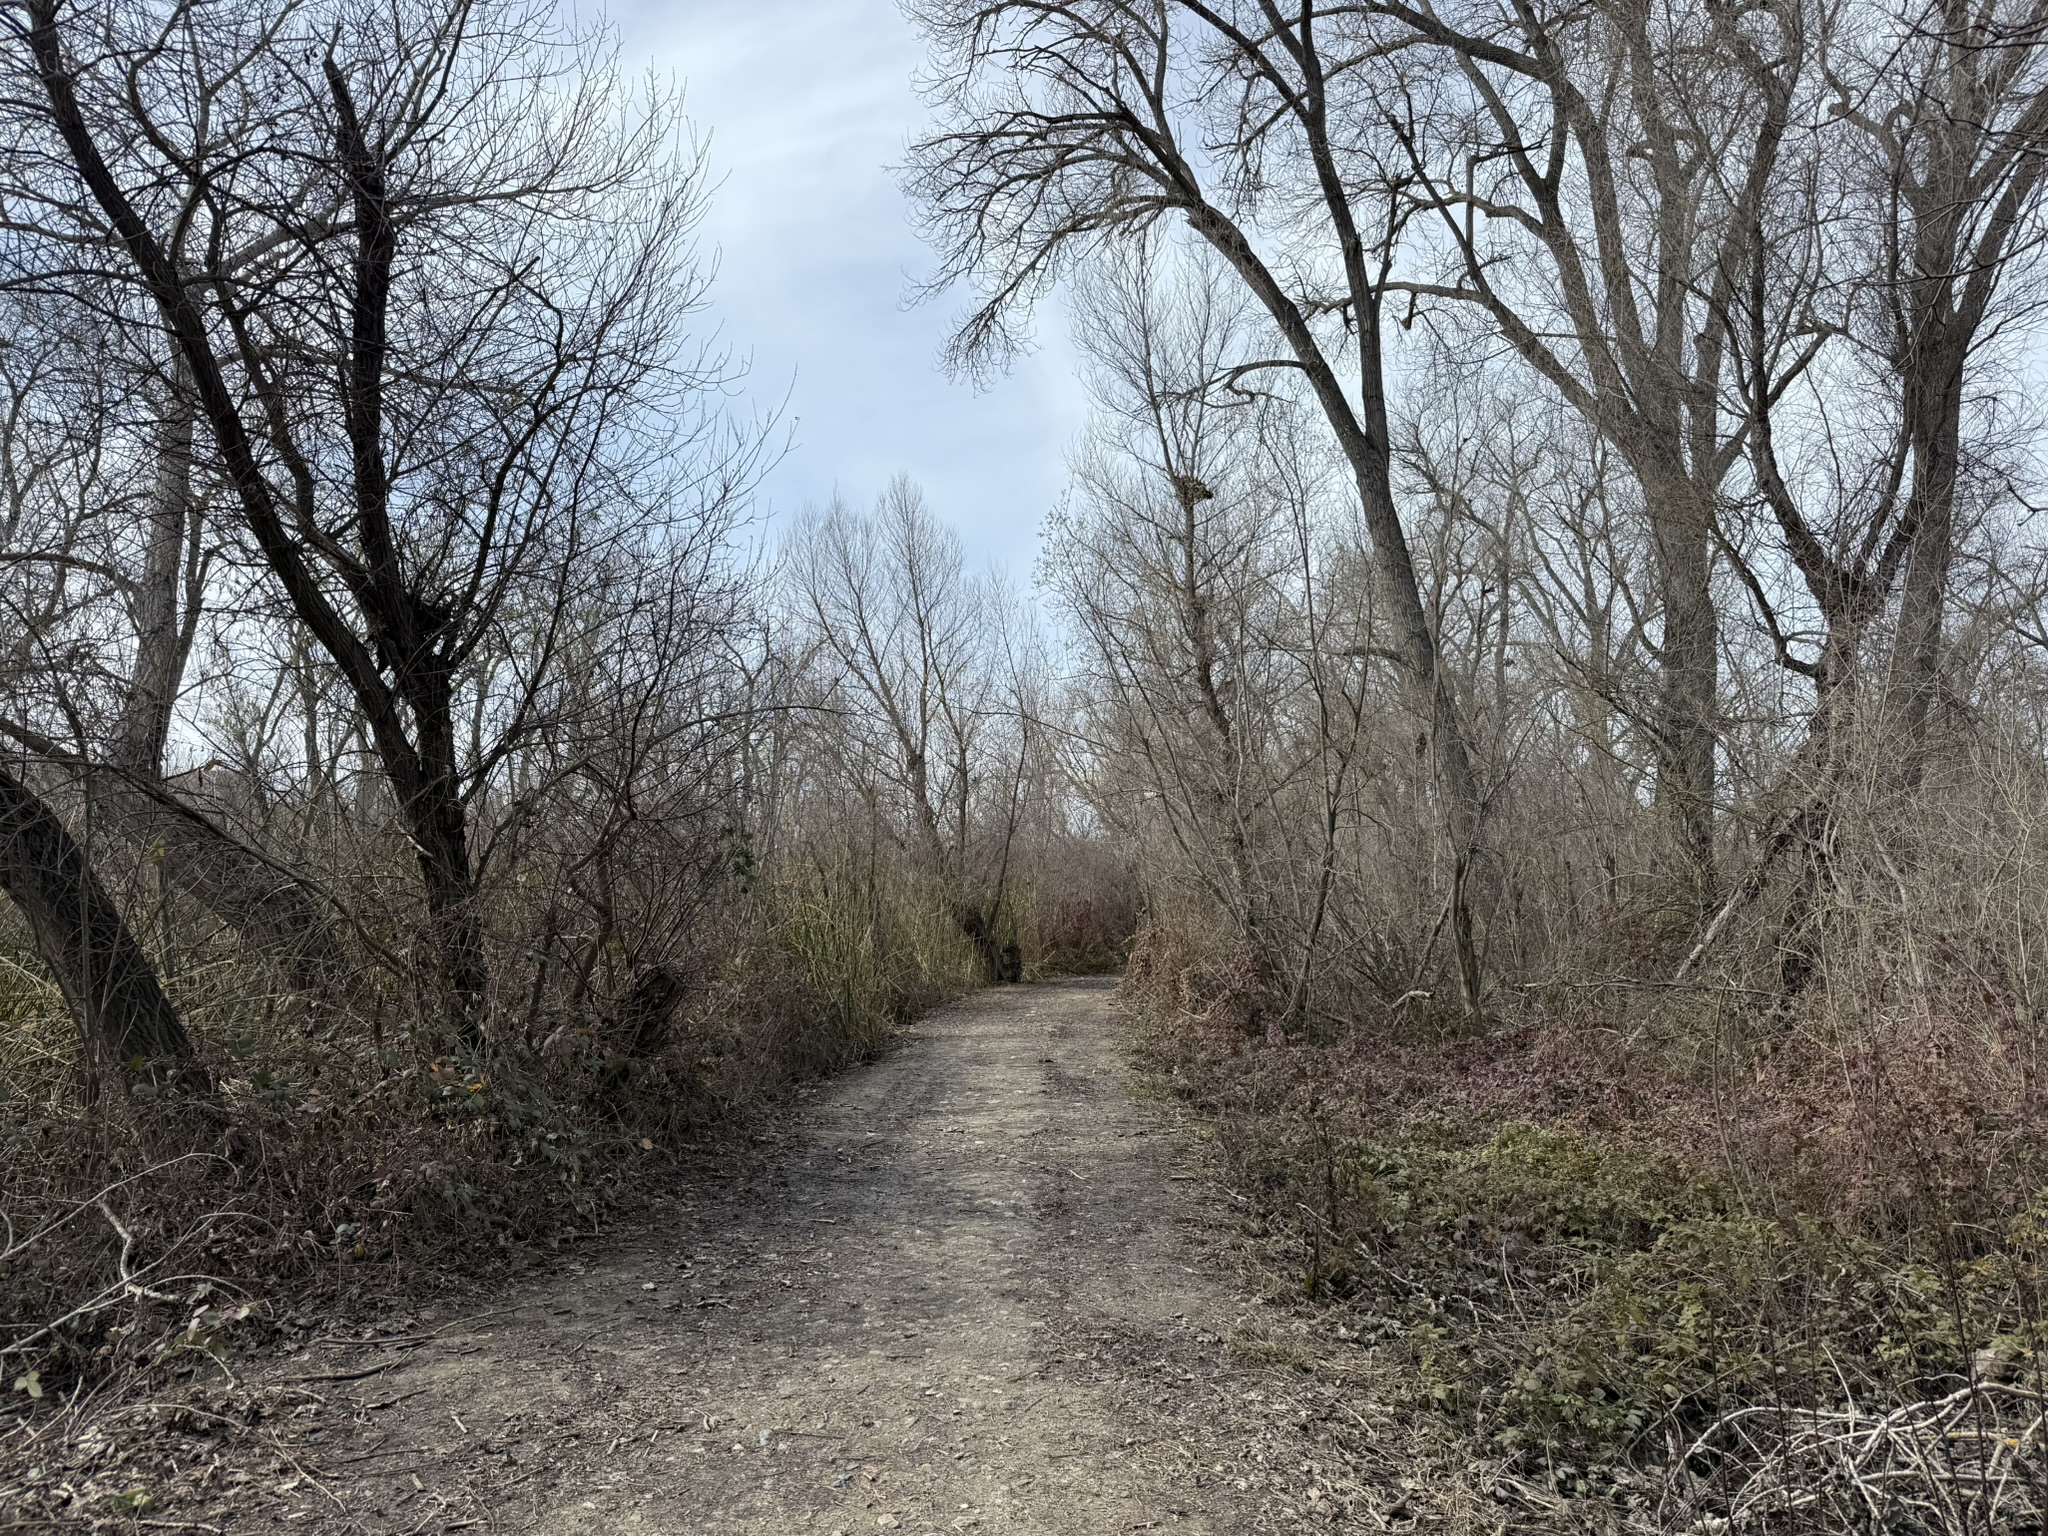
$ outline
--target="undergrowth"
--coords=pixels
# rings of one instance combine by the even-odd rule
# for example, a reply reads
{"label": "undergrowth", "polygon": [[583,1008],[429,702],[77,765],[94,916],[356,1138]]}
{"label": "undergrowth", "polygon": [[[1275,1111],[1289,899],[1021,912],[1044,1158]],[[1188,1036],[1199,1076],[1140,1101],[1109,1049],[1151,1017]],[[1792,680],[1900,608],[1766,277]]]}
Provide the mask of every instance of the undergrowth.
{"label": "undergrowth", "polygon": [[[2048,1472],[2042,1437],[2043,1302],[2048,1296],[2048,1159],[2034,1086],[2018,1073],[1993,1082],[1962,1032],[1894,1030],[1884,1055],[1860,1052],[1824,1019],[1727,1017],[1711,1051],[1695,1016],[1666,1031],[1632,998],[1633,1029],[1589,1008],[1571,1017],[1535,1007],[1480,1032],[1403,1011],[1294,1038],[1260,1026],[1267,1013],[1244,968],[1158,930],[1142,938],[1123,987],[1156,1065],[1217,1131],[1272,1269],[1302,1302],[1328,1311],[1341,1335],[1399,1360],[1416,1411],[1448,1417],[1485,1455],[1569,1497],[1605,1500],[1640,1523],[1677,1529],[1948,1530],[1910,1511],[1962,1488],[1963,1529],[2038,1531]],[[1961,1394],[1975,1418],[1932,1416],[1898,1457],[1932,1459],[1872,1503],[1853,1489],[1891,1434],[1879,1421]],[[1987,1492],[1985,1462],[1996,1452],[2006,1492]]]}
{"label": "undergrowth", "polygon": [[396,1016],[324,1015],[292,1000],[248,1004],[201,990],[218,979],[195,971],[180,997],[214,1086],[203,1096],[159,1101],[137,1092],[84,1092],[74,1032],[58,998],[27,963],[0,968],[0,1402],[23,1419],[118,1378],[136,1387],[273,1328],[282,1315],[524,1267],[539,1254],[588,1237],[659,1183],[710,1128],[772,1103],[785,1086],[872,1055],[904,1021],[976,983],[973,951],[936,909],[878,902],[846,884],[811,879],[756,891],[749,906],[705,927],[699,952],[684,962],[681,1003],[653,1037],[623,1009],[599,1004],[500,1022],[481,1053],[452,1052]]}

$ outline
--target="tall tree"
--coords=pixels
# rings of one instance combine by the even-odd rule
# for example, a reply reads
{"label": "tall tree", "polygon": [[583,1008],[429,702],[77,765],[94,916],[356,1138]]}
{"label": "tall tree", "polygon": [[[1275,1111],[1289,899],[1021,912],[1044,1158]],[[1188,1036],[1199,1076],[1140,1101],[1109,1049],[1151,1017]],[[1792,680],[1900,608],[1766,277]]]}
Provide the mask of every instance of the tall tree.
{"label": "tall tree", "polygon": [[[110,563],[86,543],[87,522],[81,508],[96,482],[103,447],[90,430],[75,431],[75,403],[46,387],[65,371],[60,354],[16,339],[0,353],[0,721],[13,726],[37,700],[83,703],[65,696],[66,685],[90,682],[99,649],[94,629],[104,612]],[[190,1041],[146,954],[92,864],[89,850],[32,781],[26,764],[0,763],[0,885],[29,928],[36,953],[51,973],[80,1029],[92,1084],[100,1064],[197,1081]]]}
{"label": "tall tree", "polygon": [[1084,351],[1097,420],[1075,461],[1073,494],[1048,526],[1044,582],[1081,639],[1083,707],[1076,728],[1104,764],[1099,790],[1121,835],[1138,843],[1155,837],[1174,852],[1166,887],[1204,898],[1273,998],[1282,1032],[1299,1029],[1312,1014],[1318,953],[1335,886],[1345,796],[1359,759],[1369,691],[1363,686],[1370,638],[1355,601],[1324,589],[1330,455],[1316,451],[1312,413],[1266,389],[1236,396],[1208,386],[1244,354],[1253,318],[1240,285],[1201,256],[1142,241],[1075,285],[1076,333]]}
{"label": "tall tree", "polygon": [[1451,270],[1449,280],[1399,284],[1407,293],[1474,305],[1520,357],[1616,447],[1640,486],[1658,583],[1661,696],[1651,728],[1658,752],[1657,792],[1694,911],[1703,913],[1715,890],[1716,723],[1720,636],[1713,585],[1722,486],[1743,455],[1741,421],[1728,415],[1728,315],[1746,271],[1753,207],[1771,193],[1807,48],[1798,0],[1734,11],[1710,5],[1664,9],[1636,0],[1600,0],[1595,5],[1377,5],[1376,9],[1431,49],[1410,89],[1430,105],[1405,140],[1424,200],[1441,214],[1437,244]]}
{"label": "tall tree", "polygon": [[[1273,367],[1298,370],[1349,468],[1384,592],[1393,645],[1429,733],[1460,894],[1482,843],[1483,797],[1473,754],[1423,599],[1413,554],[1395,502],[1382,328],[1392,250],[1404,209],[1385,168],[1383,56],[1359,11],[1255,0],[930,0],[912,7],[932,43],[937,131],[914,146],[909,182],[940,255],[939,281],[971,280],[983,296],[957,332],[952,356],[969,367],[1002,357],[1030,305],[1091,249],[1137,237],[1164,219],[1178,219],[1214,250],[1261,309],[1280,342],[1277,356],[1241,358],[1216,387]],[[1479,1008],[1477,933],[1462,899],[1453,926],[1470,1008]]]}
{"label": "tall tree", "polygon": [[1940,692],[1943,636],[1955,550],[1957,493],[1966,462],[1963,428],[1977,364],[2016,295],[2015,270],[2039,250],[2044,174],[2048,174],[2048,6],[2034,0],[1968,6],[1956,0],[1921,0],[1901,13],[1874,6],[1858,9],[1827,65],[1833,112],[1865,138],[1864,236],[1873,258],[1864,290],[1876,341],[1895,375],[1905,484],[1903,523],[1908,551],[1887,691],[1889,713],[1904,742],[1909,779],[1921,772],[1929,713]]}

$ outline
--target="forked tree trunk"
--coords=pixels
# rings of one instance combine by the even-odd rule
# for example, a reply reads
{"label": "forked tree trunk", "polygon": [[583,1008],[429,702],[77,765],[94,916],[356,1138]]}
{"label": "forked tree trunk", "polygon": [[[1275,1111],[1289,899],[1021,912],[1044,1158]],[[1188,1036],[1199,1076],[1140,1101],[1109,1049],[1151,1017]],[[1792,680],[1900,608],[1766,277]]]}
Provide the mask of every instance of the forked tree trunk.
{"label": "forked tree trunk", "polygon": [[192,1044],[150,964],[78,844],[53,810],[12,772],[0,766],[0,882],[30,926],[39,955],[52,972],[91,1050],[126,1071],[203,1087],[205,1075],[192,1064]]}

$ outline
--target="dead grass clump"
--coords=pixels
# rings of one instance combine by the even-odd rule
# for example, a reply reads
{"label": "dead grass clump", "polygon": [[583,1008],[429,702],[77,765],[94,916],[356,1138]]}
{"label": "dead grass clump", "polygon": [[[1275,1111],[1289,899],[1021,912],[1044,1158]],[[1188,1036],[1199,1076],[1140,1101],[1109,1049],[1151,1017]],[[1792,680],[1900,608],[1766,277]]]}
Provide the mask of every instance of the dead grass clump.
{"label": "dead grass clump", "polygon": [[2048,1511],[2048,1485],[2042,1475],[2043,1399],[2038,1389],[1976,1380],[1934,1399],[1871,1409],[1852,1403],[1836,1409],[1795,1412],[1768,1405],[1736,1411],[1713,1424],[1676,1458],[1665,1523],[1678,1529],[1740,1533],[1811,1529],[1851,1532],[2038,1532]]}

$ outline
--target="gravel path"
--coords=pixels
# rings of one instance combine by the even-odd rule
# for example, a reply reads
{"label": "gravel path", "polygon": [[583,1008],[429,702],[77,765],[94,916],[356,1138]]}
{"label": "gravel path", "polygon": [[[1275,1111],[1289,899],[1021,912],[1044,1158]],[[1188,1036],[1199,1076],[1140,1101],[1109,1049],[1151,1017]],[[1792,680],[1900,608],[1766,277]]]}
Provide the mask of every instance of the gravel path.
{"label": "gravel path", "polygon": [[276,1368],[325,1403],[277,1426],[285,1475],[240,1509],[263,1525],[332,1532],[733,1533],[1250,1531],[1384,1527],[1406,1511],[1355,1481],[1358,1451],[1373,1438],[1354,1389],[1289,1357],[1303,1324],[1243,1297],[1209,1227],[1228,1199],[1198,1182],[1189,1145],[1156,1108],[1134,1100],[1106,984],[1066,983],[986,993],[929,1017],[883,1058],[809,1095],[776,1151],[672,1202],[675,1215],[624,1246],[502,1298],[503,1306],[353,1350],[324,1349]]}

